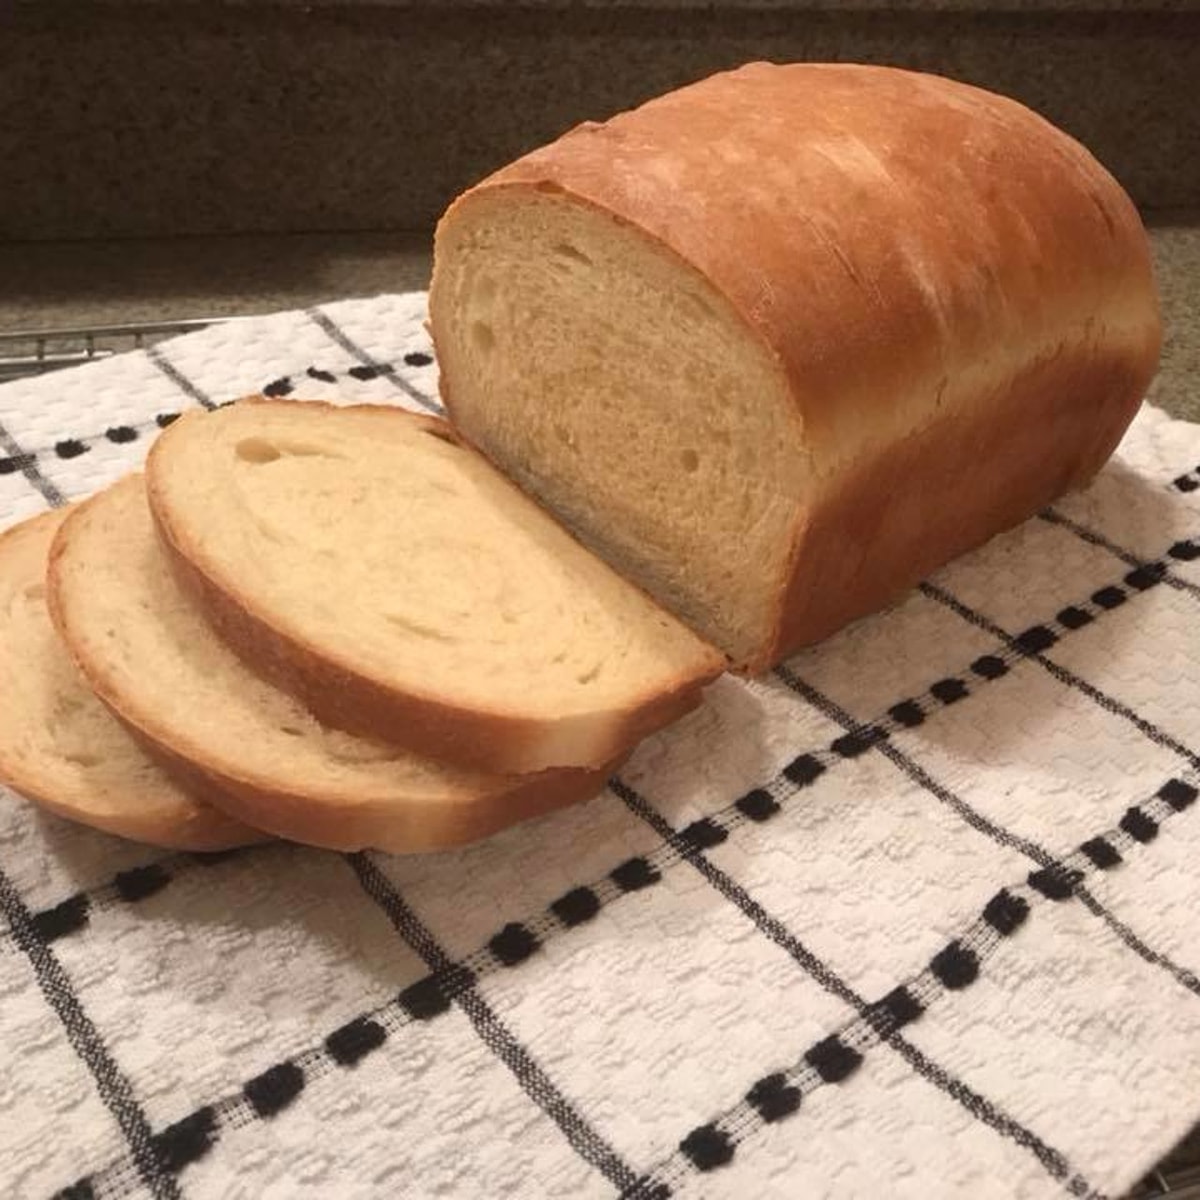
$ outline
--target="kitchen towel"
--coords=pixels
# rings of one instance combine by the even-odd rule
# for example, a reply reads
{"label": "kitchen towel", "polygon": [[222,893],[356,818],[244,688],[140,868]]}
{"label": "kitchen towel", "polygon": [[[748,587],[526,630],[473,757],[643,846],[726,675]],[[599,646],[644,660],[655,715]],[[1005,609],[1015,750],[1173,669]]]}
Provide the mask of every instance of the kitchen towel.
{"label": "kitchen towel", "polygon": [[[633,1197],[1118,1197],[1200,1118],[1200,430],[1146,407],[1095,484],[938,573],[893,606],[754,681],[719,680],[698,712],[645,743],[600,798],[458,851],[412,858],[270,845],[213,857],[156,851],[61,822],[9,793],[0,794],[0,1192],[11,1197]],[[401,294],[233,322],[95,364],[0,386],[0,514],[5,524],[95,490],[138,465],[157,430],[186,406],[212,407],[248,392],[436,409],[436,365],[423,326],[425,296]]]}

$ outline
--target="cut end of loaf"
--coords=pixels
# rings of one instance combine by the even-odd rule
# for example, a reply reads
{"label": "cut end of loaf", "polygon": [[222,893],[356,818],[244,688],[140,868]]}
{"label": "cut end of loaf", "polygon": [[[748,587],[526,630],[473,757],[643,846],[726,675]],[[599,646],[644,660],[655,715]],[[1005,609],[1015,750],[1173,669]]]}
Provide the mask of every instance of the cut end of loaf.
{"label": "cut end of loaf", "polygon": [[512,478],[561,517],[583,541],[741,666],[759,657],[778,621],[780,586],[789,566],[792,523],[808,477],[799,418],[777,363],[703,277],[636,228],[564,194],[503,188],[461,201],[439,228],[430,305],[445,398],[458,429]]}

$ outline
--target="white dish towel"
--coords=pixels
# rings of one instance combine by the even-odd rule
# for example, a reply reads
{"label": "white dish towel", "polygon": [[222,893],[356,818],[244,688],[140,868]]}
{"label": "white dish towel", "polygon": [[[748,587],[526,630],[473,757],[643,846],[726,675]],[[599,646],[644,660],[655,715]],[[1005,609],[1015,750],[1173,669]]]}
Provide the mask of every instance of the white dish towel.
{"label": "white dish towel", "polygon": [[[603,797],[457,852],[412,859],[273,846],[205,859],[133,846],[45,816],[12,794],[0,794],[0,1192],[11,1197],[680,1197],[1118,1197],[1200,1118],[1200,429],[1147,408],[1095,485],[949,567],[884,614],[859,623],[759,682],[718,681],[701,711],[644,745]],[[5,523],[90,492],[135,467],[168,414],[254,392],[432,406],[437,384],[418,294],[352,301],[221,326],[91,366],[0,387],[0,513]]]}

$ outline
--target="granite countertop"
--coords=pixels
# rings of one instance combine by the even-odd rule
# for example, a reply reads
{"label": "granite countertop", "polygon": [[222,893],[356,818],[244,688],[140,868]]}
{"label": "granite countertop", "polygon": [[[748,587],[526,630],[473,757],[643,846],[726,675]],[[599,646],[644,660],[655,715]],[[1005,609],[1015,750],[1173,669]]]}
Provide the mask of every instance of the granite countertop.
{"label": "granite countertop", "polygon": [[1151,223],[1157,273],[1162,296],[1166,335],[1160,372],[1149,394],[1150,400],[1178,416],[1200,422],[1200,212],[1192,211],[1163,217]]}
{"label": "granite countertop", "polygon": [[[34,243],[0,246],[0,332],[267,312],[348,297],[426,288],[432,261],[428,234],[336,234],[227,236],[88,243]],[[1200,421],[1200,210],[1154,215],[1149,219],[1167,330],[1161,368],[1148,399],[1179,416]]]}
{"label": "granite countertop", "polygon": [[207,236],[108,241],[0,243],[0,334],[25,330],[263,313],[356,296],[425,289],[431,269],[431,238],[429,234],[341,233]]}

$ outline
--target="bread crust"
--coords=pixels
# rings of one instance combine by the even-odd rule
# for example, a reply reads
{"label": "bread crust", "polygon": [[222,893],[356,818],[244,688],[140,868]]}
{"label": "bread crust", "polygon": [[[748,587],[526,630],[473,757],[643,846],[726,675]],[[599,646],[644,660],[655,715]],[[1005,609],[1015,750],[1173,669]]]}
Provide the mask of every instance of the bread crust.
{"label": "bread crust", "polygon": [[9,757],[0,755],[0,781],[40,807],[62,818],[111,835],[161,848],[197,852],[212,852],[243,847],[272,840],[269,834],[231,811],[225,795],[219,797],[213,781],[200,779],[195,773],[183,773],[152,752],[132,728],[122,722],[146,753],[198,802],[197,807],[179,813],[169,819],[162,819],[140,810],[138,795],[130,793],[130,814],[107,814],[65,801],[60,794],[48,789],[44,780],[14,764]]}
{"label": "bread crust", "polygon": [[[151,511],[176,578],[203,611],[213,629],[247,665],[276,686],[298,698],[323,723],[351,733],[378,738],[439,761],[505,774],[534,774],[549,768],[601,770],[645,737],[695,708],[702,698],[701,688],[723,671],[724,663],[714,650],[706,671],[644,696],[631,708],[604,718],[587,714],[549,726],[543,720],[455,705],[433,695],[403,689],[366,677],[315,643],[281,629],[265,615],[255,611],[252,597],[217,582],[205,568],[201,551],[172,517],[162,498],[158,477],[162,467],[162,449],[190,419],[205,420],[205,414],[188,414],[173,425],[160,438],[147,459],[146,482]],[[405,412],[405,417],[437,429],[442,436],[462,441],[444,421]],[[249,396],[238,403],[278,405],[282,402]],[[301,401],[306,406],[336,407],[319,401]],[[395,416],[397,410],[367,405],[357,407],[378,409]]]}
{"label": "bread crust", "polygon": [[[890,603],[931,572],[999,532],[1014,527],[1070,489],[1084,485],[1111,454],[1140,402],[1144,376],[1126,357],[1098,353],[1089,357],[1069,356],[1034,365],[1014,387],[1038,413],[1038,418],[1014,429],[1005,404],[984,402],[976,412],[937,423],[891,447],[890,453],[864,461],[840,475],[798,528],[792,568],[782,606],[783,619],[766,660],[773,662]],[[1097,416],[1081,421],[1077,396],[1091,395]]]}
{"label": "bread crust", "polygon": [[240,820],[287,840],[339,851],[374,849],[397,854],[434,852],[479,841],[520,822],[587,800],[600,793],[618,764],[596,771],[556,770],[525,776],[495,777],[497,786],[451,801],[421,797],[402,800],[394,795],[364,795],[349,804],[344,796],[325,796],[312,792],[301,794],[279,786],[268,778],[245,772],[236,774],[185,759],[166,742],[156,742],[149,730],[133,729],[150,754],[179,773],[193,773],[220,789],[222,808]]}
{"label": "bread crust", "polygon": [[[885,603],[935,568],[1094,476],[1120,440],[1156,370],[1162,334],[1148,240],[1133,204],[1108,172],[1078,143],[1015,101],[943,78],[888,68],[849,65],[756,63],[673,92],[600,125],[589,123],[495,173],[454,202],[438,227],[439,248],[475,206],[554,196],[637,230],[655,252],[671,256],[723,302],[726,312],[775,364],[800,420],[813,483],[796,513],[787,573],[768,583],[778,597],[775,624],[740,668],[754,673]],[[441,323],[436,256],[430,321],[436,338]],[[456,380],[444,378],[444,394],[453,417]],[[966,455],[974,470],[949,460]]]}
{"label": "bread crust", "polygon": [[437,850],[480,839],[519,821],[580,801],[600,792],[617,763],[607,763],[599,771],[559,770],[524,776],[495,776],[453,799],[431,796],[398,796],[392,792],[366,793],[299,791],[282,787],[267,774],[242,766],[235,770],[214,762],[201,747],[185,742],[153,708],[128,695],[91,657],[80,652],[71,623],[64,612],[60,579],[75,524],[95,499],[82,502],[61,526],[52,544],[48,572],[47,604],[57,631],[95,694],[157,763],[231,817],[272,835],[340,851],[374,848],[397,853]]}
{"label": "bread crust", "polygon": [[[138,792],[132,785],[119,813],[88,804],[86,795],[80,791],[68,796],[19,756],[12,755],[8,738],[0,738],[0,781],[40,807],[73,822],[83,824],[109,834],[165,848],[196,851],[224,850],[265,840],[265,835],[235,820],[214,803],[214,787],[210,781],[201,781],[169,771],[170,781],[183,793],[172,806],[163,805],[164,793]],[[0,561],[14,544],[30,537],[41,537],[46,526],[58,526],[63,519],[62,511],[50,511],[24,521],[0,533]]]}

